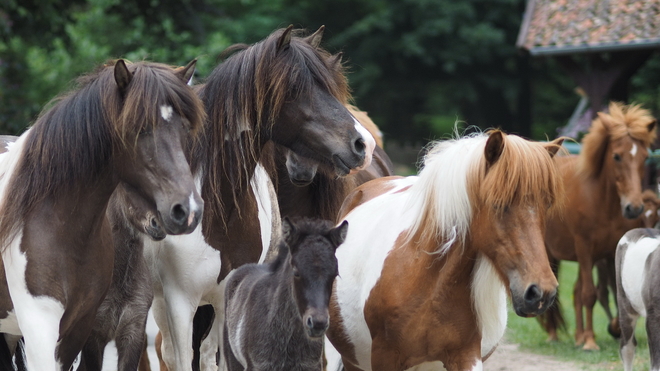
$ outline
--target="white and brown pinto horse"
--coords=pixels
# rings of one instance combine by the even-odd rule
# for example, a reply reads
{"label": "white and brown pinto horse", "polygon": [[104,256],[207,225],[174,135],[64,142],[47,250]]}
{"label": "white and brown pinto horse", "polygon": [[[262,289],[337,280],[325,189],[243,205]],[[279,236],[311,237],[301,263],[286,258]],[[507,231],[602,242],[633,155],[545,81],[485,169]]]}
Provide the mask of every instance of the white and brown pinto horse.
{"label": "white and brown pinto horse", "polygon": [[647,228],[638,228],[626,232],[617,245],[615,262],[616,270],[617,302],[619,310],[619,323],[621,328],[620,349],[620,354],[625,371],[632,371],[636,345],[635,330],[636,324],[639,317],[646,317],[646,330],[651,361],[651,370],[655,371],[660,370],[660,293],[658,289],[660,282],[660,233],[657,229]]}
{"label": "white and brown pinto horse", "polygon": [[[349,99],[349,91],[340,58],[334,57],[318,46],[322,29],[307,37],[290,27],[276,31],[263,40],[252,45],[237,44],[229,48],[227,53],[233,53],[214,69],[203,85],[197,87],[208,116],[201,138],[191,152],[191,166],[197,178],[205,203],[202,229],[186,236],[167,237],[163,242],[145,241],[145,256],[151,269],[155,293],[153,313],[163,338],[162,351],[166,365],[171,371],[189,369],[192,362],[192,320],[199,304],[213,304],[216,312],[216,319],[212,333],[220,342],[224,309],[222,290],[223,280],[230,271],[244,264],[263,261],[273,238],[279,231],[279,214],[268,175],[259,164],[263,149],[269,140],[286,147],[303,156],[309,157],[333,167],[337,175],[347,175],[351,170],[368,167],[375,143],[373,138],[354,118],[343,105]],[[220,344],[210,346],[211,364],[215,365],[215,352]]]}
{"label": "white and brown pinto horse", "polygon": [[0,328],[2,332],[24,336],[28,370],[69,370],[91,331],[97,310],[111,283],[114,253],[112,232],[105,212],[112,194],[120,181],[133,189],[156,209],[165,231],[172,234],[187,233],[197,226],[203,204],[196,190],[184,150],[190,135],[201,126],[204,116],[201,102],[184,80],[185,71],[178,75],[170,66],[145,62],[130,64],[118,59],[79,80],[79,88],[61,98],[38,118],[37,122],[13,144],[0,160],[0,244],[10,297],[0,296]]}
{"label": "white and brown pinto horse", "polygon": [[495,131],[436,144],[426,156],[424,167],[418,177],[376,179],[359,187],[346,198],[341,214],[351,225],[345,243],[337,249],[339,269],[330,308],[331,320],[327,336],[334,347],[326,343],[329,371],[339,370],[342,362],[346,370],[379,370],[436,369],[441,361],[447,370],[482,370],[482,360],[494,350],[504,333],[507,319],[506,296],[510,294],[515,312],[521,316],[539,315],[553,302],[558,284],[548,263],[543,239],[546,215],[561,195],[561,187],[553,158],[563,140],[543,144]]}

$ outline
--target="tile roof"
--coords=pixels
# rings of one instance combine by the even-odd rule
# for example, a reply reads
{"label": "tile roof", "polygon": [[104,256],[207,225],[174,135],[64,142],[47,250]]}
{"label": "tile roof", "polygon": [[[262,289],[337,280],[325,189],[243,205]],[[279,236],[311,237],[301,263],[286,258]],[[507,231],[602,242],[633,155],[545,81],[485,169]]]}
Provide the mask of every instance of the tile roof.
{"label": "tile roof", "polygon": [[516,46],[527,50],[533,55],[552,55],[602,51],[614,51],[624,49],[660,48],[660,0],[528,0],[527,6]]}

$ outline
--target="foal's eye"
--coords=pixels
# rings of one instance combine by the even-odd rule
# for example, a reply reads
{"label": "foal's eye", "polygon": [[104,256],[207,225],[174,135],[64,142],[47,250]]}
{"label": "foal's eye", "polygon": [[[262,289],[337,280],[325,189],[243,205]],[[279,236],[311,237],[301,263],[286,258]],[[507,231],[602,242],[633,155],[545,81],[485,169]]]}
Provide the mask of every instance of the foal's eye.
{"label": "foal's eye", "polygon": [[300,278],[300,274],[297,268],[293,268],[293,276],[296,278]]}
{"label": "foal's eye", "polygon": [[621,161],[621,157],[620,155],[615,153],[613,156],[613,158],[616,162],[620,162]]}

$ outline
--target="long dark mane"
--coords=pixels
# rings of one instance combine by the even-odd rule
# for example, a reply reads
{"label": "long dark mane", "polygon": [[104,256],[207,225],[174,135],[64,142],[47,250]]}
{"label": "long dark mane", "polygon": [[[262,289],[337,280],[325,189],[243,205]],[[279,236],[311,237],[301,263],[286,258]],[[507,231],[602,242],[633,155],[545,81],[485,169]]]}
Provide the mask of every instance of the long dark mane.
{"label": "long dark mane", "polygon": [[[312,45],[302,37],[303,30],[293,30],[290,45],[278,49],[278,41],[287,29],[279,29],[260,42],[249,46],[238,44],[227,49],[234,53],[214,69],[199,93],[207,109],[208,121],[200,147],[194,151],[192,165],[193,171],[202,168],[204,182],[202,190],[206,211],[217,217],[224,218],[221,185],[230,187],[236,209],[241,195],[249,186],[249,182],[260,154],[259,147],[263,145],[285,102],[299,96],[307,96],[314,84],[318,84],[341,102],[347,102],[350,98],[349,89],[340,58],[334,58],[326,51]],[[211,218],[204,217],[204,223],[208,228]]]}
{"label": "long dark mane", "polygon": [[63,191],[72,192],[83,191],[85,187],[91,187],[101,174],[107,171],[115,151],[134,148],[139,132],[153,128],[162,120],[159,106],[168,105],[190,124],[190,128],[195,132],[201,127],[204,120],[204,110],[201,102],[190,88],[181,81],[171,66],[148,62],[128,63],[127,67],[133,76],[125,92],[120,91],[115,81],[114,72],[116,61],[110,61],[89,74],[78,79],[76,89],[55,99],[49,108],[43,112],[26,135],[25,142],[17,160],[16,169],[10,176],[0,210],[0,245],[5,247],[16,231],[17,227],[36,204],[48,197],[56,196]]}

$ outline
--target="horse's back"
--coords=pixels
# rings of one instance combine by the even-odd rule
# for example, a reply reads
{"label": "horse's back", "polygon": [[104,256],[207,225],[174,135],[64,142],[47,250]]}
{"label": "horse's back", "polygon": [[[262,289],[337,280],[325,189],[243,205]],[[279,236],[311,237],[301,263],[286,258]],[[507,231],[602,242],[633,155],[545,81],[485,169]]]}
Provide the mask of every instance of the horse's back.
{"label": "horse's back", "polygon": [[647,313],[647,304],[651,303],[654,290],[660,282],[660,253],[658,249],[660,245],[660,232],[654,229],[644,228],[639,228],[628,231],[621,239],[617,247],[616,258],[617,280],[620,284],[622,291],[618,299],[627,303],[619,302],[619,307],[627,304],[631,306],[637,314],[646,317]]}
{"label": "horse's back", "polygon": [[[340,209],[338,216],[338,220],[342,220],[352,211],[356,208],[373,199],[396,188],[401,186],[401,180],[409,179],[399,176],[389,176],[373,179],[363,184],[356,188],[347,195]],[[404,185],[404,187],[408,187],[410,185]]]}

